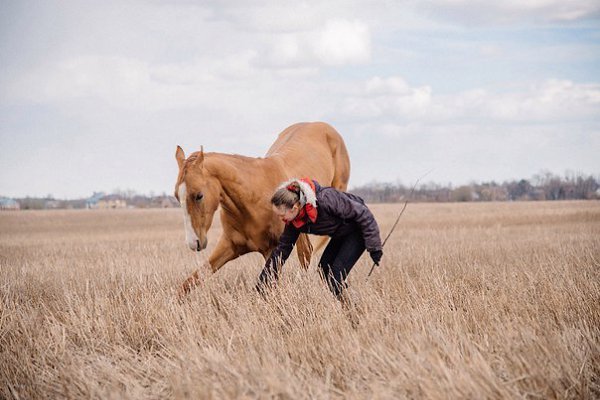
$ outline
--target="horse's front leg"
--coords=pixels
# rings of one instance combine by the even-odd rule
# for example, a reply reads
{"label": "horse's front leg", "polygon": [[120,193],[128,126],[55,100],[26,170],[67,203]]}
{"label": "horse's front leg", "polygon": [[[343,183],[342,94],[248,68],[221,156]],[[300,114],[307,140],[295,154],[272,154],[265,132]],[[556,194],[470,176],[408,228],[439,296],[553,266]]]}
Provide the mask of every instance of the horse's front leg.
{"label": "horse's front leg", "polygon": [[[241,254],[236,248],[231,241],[230,241],[223,236],[221,236],[215,248],[209,257],[208,263],[212,272],[215,273],[226,263],[240,256]],[[201,284],[199,270],[195,270],[183,283],[178,291],[178,295],[180,299],[186,296],[192,289]]]}

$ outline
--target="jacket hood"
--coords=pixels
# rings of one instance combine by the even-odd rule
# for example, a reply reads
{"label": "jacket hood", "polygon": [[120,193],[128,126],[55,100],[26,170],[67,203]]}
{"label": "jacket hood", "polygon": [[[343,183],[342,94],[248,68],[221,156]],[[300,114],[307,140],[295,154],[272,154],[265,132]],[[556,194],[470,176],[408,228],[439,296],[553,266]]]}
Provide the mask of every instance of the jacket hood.
{"label": "jacket hood", "polygon": [[[315,208],[317,208],[316,194],[309,183],[305,179],[293,178],[281,184],[277,189],[284,188],[288,186],[293,183],[297,183],[300,189],[300,204],[303,208],[307,204],[311,205]],[[318,185],[313,181],[312,181],[316,189]]]}

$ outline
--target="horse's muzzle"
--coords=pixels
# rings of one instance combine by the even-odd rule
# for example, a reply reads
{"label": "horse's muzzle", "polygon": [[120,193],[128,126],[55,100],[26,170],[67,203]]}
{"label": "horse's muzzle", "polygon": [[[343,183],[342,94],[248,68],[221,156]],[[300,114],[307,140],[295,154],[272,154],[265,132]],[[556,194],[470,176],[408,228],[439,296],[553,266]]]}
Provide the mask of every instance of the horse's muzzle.
{"label": "horse's muzzle", "polygon": [[198,238],[196,241],[196,247],[195,251],[199,252],[207,247],[208,241],[206,238],[201,242]]}

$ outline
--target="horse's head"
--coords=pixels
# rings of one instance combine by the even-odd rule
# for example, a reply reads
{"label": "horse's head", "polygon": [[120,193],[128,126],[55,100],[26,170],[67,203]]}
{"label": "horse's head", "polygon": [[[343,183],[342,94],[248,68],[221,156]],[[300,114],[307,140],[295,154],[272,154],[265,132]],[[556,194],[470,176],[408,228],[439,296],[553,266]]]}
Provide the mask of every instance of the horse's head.
{"label": "horse's head", "polygon": [[175,188],[175,196],[178,200],[184,213],[184,224],[187,244],[193,251],[200,251],[206,248],[208,242],[207,232],[211,225],[214,214],[219,205],[220,187],[218,180],[210,175],[204,166],[204,151],[192,153],[186,160],[184,152],[181,147],[177,146],[176,157],[179,168],[179,172]]}

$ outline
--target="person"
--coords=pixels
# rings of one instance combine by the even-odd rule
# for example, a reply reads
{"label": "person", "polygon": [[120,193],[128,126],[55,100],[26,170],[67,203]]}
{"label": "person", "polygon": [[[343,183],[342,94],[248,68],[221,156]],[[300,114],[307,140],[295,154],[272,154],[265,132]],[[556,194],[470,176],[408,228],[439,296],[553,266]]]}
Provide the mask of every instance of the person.
{"label": "person", "polygon": [[279,239],[278,245],[267,260],[258,280],[256,288],[260,293],[264,293],[265,288],[274,284],[278,279],[282,267],[289,256],[300,234],[304,233],[329,236],[331,240],[326,247],[319,262],[321,275],[334,295],[341,300],[343,292],[347,285],[345,279],[366,248],[375,264],[379,265],[383,254],[379,228],[372,213],[360,197],[331,187],[323,187],[317,181],[307,178],[289,180],[280,185],[272,196],[271,202],[274,213],[285,223],[285,228]]}

